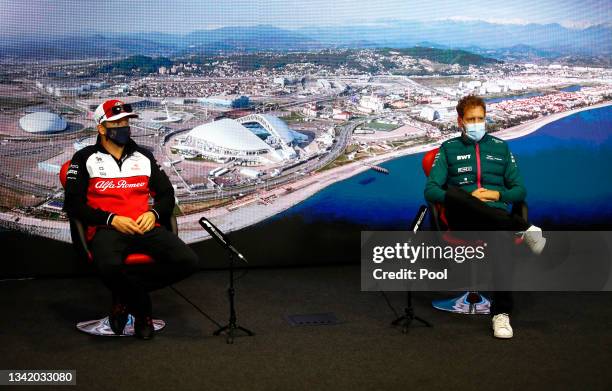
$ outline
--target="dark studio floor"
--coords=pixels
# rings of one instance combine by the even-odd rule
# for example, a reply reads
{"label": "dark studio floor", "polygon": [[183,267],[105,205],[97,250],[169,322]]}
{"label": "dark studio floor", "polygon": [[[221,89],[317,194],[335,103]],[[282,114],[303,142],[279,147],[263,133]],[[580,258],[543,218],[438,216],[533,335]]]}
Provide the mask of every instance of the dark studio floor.
{"label": "dark studio floor", "polygon": [[[395,316],[380,293],[360,292],[359,265],[326,267],[254,269],[237,282],[237,307],[239,323],[255,331],[257,336],[237,338],[231,346],[223,338],[210,335],[217,327],[169,288],[153,292],[154,314],[167,322],[167,327],[149,342],[134,338],[92,337],[76,330],[75,322],[105,316],[111,300],[104,286],[94,278],[48,279],[0,282],[0,301],[3,312],[0,325],[1,369],[77,369],[77,389],[116,390],[317,390],[321,389],[380,390],[440,389],[603,390],[612,388],[612,293],[516,293],[515,300],[517,309],[512,319],[515,335],[512,340],[497,340],[492,337],[489,317],[485,315],[456,315],[437,311],[430,307],[431,299],[449,296],[443,293],[414,293],[414,303],[417,314],[433,323],[433,329],[415,325],[406,335],[389,325]],[[227,271],[210,271],[199,273],[176,285],[178,289],[218,322],[226,324],[228,313],[226,295]],[[321,326],[291,326],[284,317],[288,315],[333,312],[342,324]],[[388,297],[399,312],[404,304],[404,294],[392,291]]]}

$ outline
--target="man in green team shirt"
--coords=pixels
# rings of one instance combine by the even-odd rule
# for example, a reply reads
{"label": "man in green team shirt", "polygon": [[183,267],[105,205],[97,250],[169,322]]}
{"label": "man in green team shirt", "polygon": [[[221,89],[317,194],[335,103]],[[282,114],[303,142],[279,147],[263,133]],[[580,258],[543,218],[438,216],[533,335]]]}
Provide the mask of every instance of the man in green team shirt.
{"label": "man in green team shirt", "polygon": [[[528,247],[536,254],[540,254],[546,242],[541,229],[527,222],[521,217],[508,212],[509,203],[524,201],[526,192],[516,161],[505,141],[486,133],[485,121],[486,105],[480,97],[470,95],[461,99],[457,106],[458,124],[462,131],[461,136],[445,141],[441,146],[434,160],[424,193],[428,202],[444,204],[445,214],[450,229],[458,231],[508,231],[520,233]],[[512,308],[512,292],[496,291],[493,295],[491,309],[494,336],[500,338],[512,338],[513,332],[509,318]]]}

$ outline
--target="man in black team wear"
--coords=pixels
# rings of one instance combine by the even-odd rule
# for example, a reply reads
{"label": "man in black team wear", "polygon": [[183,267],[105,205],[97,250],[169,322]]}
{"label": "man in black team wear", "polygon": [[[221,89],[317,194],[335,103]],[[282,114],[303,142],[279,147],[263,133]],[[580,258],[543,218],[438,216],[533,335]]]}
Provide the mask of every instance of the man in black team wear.
{"label": "man in black team wear", "polygon": [[[493,248],[496,252],[491,255],[499,257],[509,250],[508,246],[512,238],[511,233],[521,233],[525,243],[536,255],[543,251],[546,241],[542,234],[542,230],[526,221],[521,217],[510,214],[507,209],[510,203],[522,201],[526,198],[526,191],[515,159],[506,142],[487,133],[485,124],[486,110],[485,102],[478,96],[465,96],[457,104],[458,124],[462,132],[461,136],[445,141],[441,146],[434,160],[425,191],[425,197],[429,202],[444,204],[449,228],[456,231],[496,231]],[[510,324],[510,315],[513,305],[511,292],[497,290],[493,295],[491,308],[493,335],[498,338],[512,338],[513,330]],[[511,265],[500,261],[496,263],[495,279],[504,278],[504,274],[510,274]]]}
{"label": "man in black team wear", "polygon": [[[148,292],[161,288],[185,278],[196,270],[199,258],[180,238],[160,225],[159,221],[165,221],[171,216],[175,205],[174,190],[167,176],[160,169],[151,152],[135,143],[130,137],[129,118],[137,117],[129,105],[117,100],[108,100],[97,107],[94,113],[94,119],[97,124],[98,136],[96,144],[82,149],[74,154],[67,175],[65,198],[65,209],[69,216],[77,218],[87,226],[87,235],[94,262],[104,284],[112,291],[113,303],[109,318],[110,326],[116,334],[121,334],[128,320],[128,313],[133,313],[135,320],[134,327],[136,336],[147,340],[154,336],[151,301]],[[125,255],[132,252],[145,253],[150,255],[156,260],[155,264],[125,266],[123,262]],[[149,205],[149,196],[153,197],[153,206]]]}

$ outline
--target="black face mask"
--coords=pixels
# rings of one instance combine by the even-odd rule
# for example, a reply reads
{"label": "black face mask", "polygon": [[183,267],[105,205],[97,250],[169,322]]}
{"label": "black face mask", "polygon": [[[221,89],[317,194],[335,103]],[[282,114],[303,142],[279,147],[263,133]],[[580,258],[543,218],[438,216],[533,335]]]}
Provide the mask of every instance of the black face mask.
{"label": "black face mask", "polygon": [[123,127],[106,128],[106,134],[107,138],[114,142],[116,144],[120,146],[124,146],[129,141],[131,133],[130,126],[125,126]]}

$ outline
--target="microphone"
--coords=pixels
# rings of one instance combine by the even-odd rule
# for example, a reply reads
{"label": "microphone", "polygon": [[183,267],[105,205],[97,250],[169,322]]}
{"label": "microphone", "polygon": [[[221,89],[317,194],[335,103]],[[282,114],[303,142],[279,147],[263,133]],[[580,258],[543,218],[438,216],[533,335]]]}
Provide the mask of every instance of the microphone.
{"label": "microphone", "polygon": [[246,263],[248,263],[247,259],[230,243],[228,239],[222,231],[218,228],[209,220],[204,217],[199,219],[199,223],[211,236],[224,247],[238,258],[242,260]]}
{"label": "microphone", "polygon": [[421,205],[412,223],[411,224],[411,230],[416,234],[428,210],[428,207],[424,205]]}

